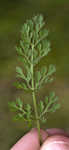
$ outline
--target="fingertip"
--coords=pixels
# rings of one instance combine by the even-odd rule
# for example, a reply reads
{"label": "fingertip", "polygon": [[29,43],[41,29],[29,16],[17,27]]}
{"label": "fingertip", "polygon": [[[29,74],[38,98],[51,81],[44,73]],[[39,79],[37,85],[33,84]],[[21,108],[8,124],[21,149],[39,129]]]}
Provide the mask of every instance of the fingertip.
{"label": "fingertip", "polygon": [[61,135],[68,136],[69,138],[69,134],[65,131],[63,130],[65,129],[57,128],[49,128],[51,129],[46,129],[46,133],[47,131],[49,136],[55,135],[58,134],[56,135]]}

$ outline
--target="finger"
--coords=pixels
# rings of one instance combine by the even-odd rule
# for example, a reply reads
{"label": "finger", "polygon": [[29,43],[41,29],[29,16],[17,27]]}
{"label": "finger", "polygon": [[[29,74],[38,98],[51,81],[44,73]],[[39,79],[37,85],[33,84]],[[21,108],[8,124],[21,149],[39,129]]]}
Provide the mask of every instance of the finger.
{"label": "finger", "polygon": [[46,133],[47,131],[49,136],[56,135],[63,135],[69,137],[69,134],[65,131],[63,129],[57,128],[49,128],[51,129],[47,129],[46,131]]}
{"label": "finger", "polygon": [[32,130],[22,137],[11,149],[12,150],[23,150],[21,149],[26,150],[39,150],[40,148],[40,146],[38,136],[37,130],[33,130],[35,129]]}
{"label": "finger", "polygon": [[61,135],[57,135],[49,137],[48,137],[46,141],[45,141],[40,149],[41,150],[69,150],[69,138],[65,136]]}
{"label": "finger", "polygon": [[[40,148],[40,143],[38,135],[38,132],[36,128],[33,128],[33,129],[19,140],[11,149],[12,150],[23,150],[21,149],[26,150],[39,150]],[[42,142],[44,142],[47,137],[47,136],[46,132],[41,129],[40,132],[41,132]]]}

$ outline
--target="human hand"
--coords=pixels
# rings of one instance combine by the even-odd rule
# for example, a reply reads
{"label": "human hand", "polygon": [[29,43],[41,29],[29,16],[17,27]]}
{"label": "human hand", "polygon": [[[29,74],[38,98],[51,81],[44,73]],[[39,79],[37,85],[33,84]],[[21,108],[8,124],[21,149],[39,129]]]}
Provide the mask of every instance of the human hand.
{"label": "human hand", "polygon": [[59,129],[54,128],[53,129],[49,129],[45,130],[47,131],[49,136],[45,141],[41,147],[40,150],[69,150],[69,134],[64,131],[65,130]]}
{"label": "human hand", "polygon": [[[38,135],[37,129],[32,129],[32,130],[20,139],[11,149],[12,150],[69,150],[69,135],[62,130],[60,129],[47,129],[46,132],[42,130],[41,131],[41,132],[43,143],[41,147],[40,146]],[[48,138],[46,133],[48,133],[49,137]]]}
{"label": "human hand", "polygon": [[[21,138],[11,149],[12,150],[40,150],[40,142],[39,141],[37,129],[33,128],[33,129]],[[41,130],[41,133],[43,142],[44,142],[47,136],[45,131]]]}

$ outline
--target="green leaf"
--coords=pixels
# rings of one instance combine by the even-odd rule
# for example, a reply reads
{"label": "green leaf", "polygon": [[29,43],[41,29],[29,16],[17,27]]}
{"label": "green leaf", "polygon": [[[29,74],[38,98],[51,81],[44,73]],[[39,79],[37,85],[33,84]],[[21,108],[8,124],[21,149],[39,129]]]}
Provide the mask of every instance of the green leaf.
{"label": "green leaf", "polygon": [[[34,25],[32,20],[27,20],[27,25],[29,26],[31,33],[33,33],[33,29]],[[30,36],[31,38],[33,37],[31,36]]]}
{"label": "green leaf", "polygon": [[36,82],[39,82],[41,78],[41,74],[40,71],[36,71],[35,76],[36,80],[35,78]]}
{"label": "green leaf", "polygon": [[25,66],[25,68],[28,74],[29,71],[30,72],[31,69],[30,68],[28,64]]}
{"label": "green leaf", "polygon": [[36,24],[35,29],[36,27],[36,33],[40,32],[39,31],[39,24]]}
{"label": "green leaf", "polygon": [[28,57],[31,57],[31,50],[29,50],[28,53]]}
{"label": "green leaf", "polygon": [[15,115],[13,119],[15,121],[21,120],[24,119],[23,114],[19,113]]}
{"label": "green leaf", "polygon": [[55,92],[50,92],[49,96],[50,102],[51,104],[57,101],[58,99],[57,95],[55,98]]}
{"label": "green leaf", "polygon": [[34,23],[39,25],[40,29],[42,27],[43,23],[43,16],[41,15],[36,15],[38,16],[34,16],[33,19]]}
{"label": "green leaf", "polygon": [[41,70],[41,75],[44,76],[46,74],[47,70],[47,69],[44,65]]}
{"label": "green leaf", "polygon": [[14,86],[18,89],[23,89],[23,87],[18,81],[14,83]]}
{"label": "green leaf", "polygon": [[49,100],[49,99],[46,95],[45,100],[45,104],[48,104]]}
{"label": "green leaf", "polygon": [[25,83],[21,82],[21,83],[17,81],[17,82],[14,83],[14,86],[18,89],[23,89],[28,90],[27,85]]}
{"label": "green leaf", "polygon": [[58,109],[60,108],[60,104],[53,104],[53,105],[49,112],[54,112]]}
{"label": "green leaf", "polygon": [[41,120],[42,123],[46,123],[47,119],[44,117],[42,117]]}
{"label": "green leaf", "polygon": [[27,113],[26,114],[26,119],[30,119],[31,117],[31,113],[29,112]]}
{"label": "green leaf", "polygon": [[18,61],[21,61],[25,67],[27,64],[27,63],[26,59],[20,56],[18,59],[20,60]]}
{"label": "green leaf", "polygon": [[58,96],[56,96],[53,101],[55,102],[58,101]]}
{"label": "green leaf", "polygon": [[40,113],[42,113],[44,109],[44,105],[43,101],[40,101],[39,106]]}
{"label": "green leaf", "polygon": [[24,83],[22,83],[22,87],[26,90],[28,90],[27,85]]}
{"label": "green leaf", "polygon": [[51,64],[52,65],[49,65],[48,75],[47,73],[48,77],[49,76],[56,72],[56,70],[55,66]]}
{"label": "green leaf", "polygon": [[37,57],[38,53],[34,48],[34,50],[33,55],[35,60]]}
{"label": "green leaf", "polygon": [[25,111],[26,109],[26,118],[29,119],[31,118],[31,105],[30,104],[26,104]]}
{"label": "green leaf", "polygon": [[16,46],[16,50],[19,55],[23,55],[22,49],[21,48]]}
{"label": "green leaf", "polygon": [[[40,71],[36,71],[35,65],[39,63],[44,56],[47,56],[51,49],[51,45],[47,38],[49,33],[47,29],[44,28],[45,23],[42,15],[36,15],[38,16],[34,16],[31,20],[27,20],[22,27],[20,40],[19,45],[20,46],[16,47],[17,53],[18,51],[20,61],[23,63],[23,66],[25,70],[25,73],[23,73],[23,69],[20,67],[16,67],[17,77],[21,79],[20,82],[16,82],[16,87],[18,88],[22,88],[26,90],[28,89],[29,84],[32,84],[32,79],[34,82],[34,89],[38,88],[39,90],[43,83],[48,83],[53,81],[53,78],[50,79],[50,77],[56,70],[55,66],[53,65],[49,65],[49,69],[47,71],[47,68],[45,66],[40,69]],[[43,121],[43,124],[46,120],[46,119],[44,115],[47,111],[48,113],[48,107],[50,112],[53,112],[60,107],[60,104],[55,104],[55,101],[56,103],[58,99],[55,95],[53,91],[52,94],[51,92],[48,98],[46,95],[44,103],[43,101],[40,101],[38,105],[39,106],[38,110],[39,109],[40,118],[41,120],[39,121]],[[34,111],[33,112],[30,104],[27,104],[24,110],[23,107],[23,103],[20,98],[17,98],[16,102],[11,102],[13,103],[9,104],[12,109],[12,110],[20,112],[15,116],[16,121],[17,120],[21,119],[26,120],[29,122],[33,119],[30,119],[33,117],[34,119],[34,115],[31,115],[35,112]],[[22,81],[25,80],[25,82],[22,82]],[[33,69],[33,73],[32,75],[32,71]],[[36,92],[35,90],[33,91]]]}
{"label": "green leaf", "polygon": [[24,45],[22,40],[20,40],[20,45],[24,51]]}
{"label": "green leaf", "polygon": [[52,83],[54,80],[54,78],[52,78],[48,80],[48,83]]}
{"label": "green leaf", "polygon": [[21,39],[20,41],[20,45],[24,52],[25,53],[27,54],[28,52],[29,44],[27,43],[31,42],[27,39],[27,42],[25,44]]}
{"label": "green leaf", "polygon": [[42,44],[40,42],[37,46],[37,48],[40,52],[42,49]]}
{"label": "green leaf", "polygon": [[30,130],[32,127],[32,120],[30,121],[28,121],[28,126]]}
{"label": "green leaf", "polygon": [[17,98],[16,101],[17,105],[21,108],[23,107],[23,101],[19,98]]}
{"label": "green leaf", "polygon": [[42,37],[44,36],[47,37],[49,32],[47,29],[44,29],[39,32],[39,36]]}
{"label": "green leaf", "polygon": [[30,112],[31,110],[31,105],[30,104],[26,104],[26,107],[25,108],[27,112]]}
{"label": "green leaf", "polygon": [[16,72],[18,73],[17,76],[18,77],[23,78],[21,79],[26,79],[24,74],[23,73],[22,69],[20,68],[22,67],[16,67]]}
{"label": "green leaf", "polygon": [[8,103],[10,110],[15,112],[19,110],[18,109],[16,105],[16,102],[14,101],[10,102],[8,102]]}
{"label": "green leaf", "polygon": [[49,97],[51,100],[55,97],[55,92],[50,92]]}
{"label": "green leaf", "polygon": [[23,72],[21,68],[20,67],[16,67],[16,72],[20,74],[23,74]]}
{"label": "green leaf", "polygon": [[45,81],[45,83],[48,83],[49,78],[46,76]]}
{"label": "green leaf", "polygon": [[49,41],[45,39],[42,41],[42,46],[44,51],[47,52],[45,51],[49,51],[50,45],[51,45]]}
{"label": "green leaf", "polygon": [[31,76],[30,69],[27,74],[27,81],[29,82],[31,80]]}
{"label": "green leaf", "polygon": [[39,34],[35,31],[33,33],[33,41],[32,41],[35,45],[35,41],[36,43],[39,37]]}
{"label": "green leaf", "polygon": [[49,96],[48,100],[49,98],[48,103],[48,107],[49,107],[52,112],[54,107],[56,104],[54,103],[58,101],[58,97],[56,96],[55,98],[55,92],[51,92],[49,95]]}

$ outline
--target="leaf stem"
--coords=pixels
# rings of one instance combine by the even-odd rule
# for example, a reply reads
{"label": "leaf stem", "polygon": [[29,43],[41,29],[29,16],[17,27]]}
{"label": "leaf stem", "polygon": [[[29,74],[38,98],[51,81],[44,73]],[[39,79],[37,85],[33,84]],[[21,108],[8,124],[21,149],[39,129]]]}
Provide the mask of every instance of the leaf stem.
{"label": "leaf stem", "polygon": [[40,132],[40,125],[38,117],[37,107],[35,94],[34,91],[32,93],[34,106],[35,114],[37,126],[39,138],[39,139],[42,144],[42,140]]}
{"label": "leaf stem", "polygon": [[31,66],[32,80],[32,90],[33,88],[32,94],[34,107],[35,115],[37,127],[39,139],[40,143],[42,143],[42,138],[40,132],[40,123],[38,117],[37,105],[36,100],[35,94],[34,89],[35,91],[34,84],[34,78],[33,74],[34,72],[33,59],[33,47],[35,46],[32,46],[32,53],[31,58],[32,62]]}

